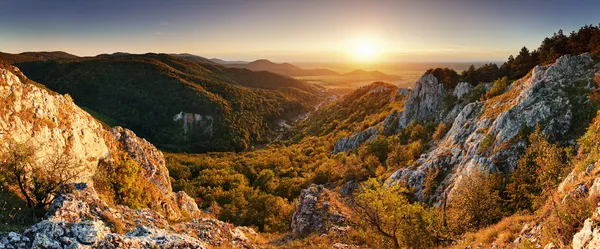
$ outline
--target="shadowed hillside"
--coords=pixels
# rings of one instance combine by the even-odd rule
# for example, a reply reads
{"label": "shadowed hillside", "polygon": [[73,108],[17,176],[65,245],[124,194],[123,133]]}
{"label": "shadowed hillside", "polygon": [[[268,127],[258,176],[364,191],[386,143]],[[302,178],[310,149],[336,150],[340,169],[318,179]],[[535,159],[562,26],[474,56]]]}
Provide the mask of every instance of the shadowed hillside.
{"label": "shadowed hillside", "polygon": [[107,123],[122,125],[135,131],[164,149],[175,151],[192,151],[196,152],[213,151],[244,150],[254,143],[262,143],[268,140],[280,119],[291,119],[312,109],[312,105],[318,102],[321,90],[313,85],[268,72],[254,72],[242,69],[231,69],[206,63],[194,62],[163,54],[128,55],[124,54],[116,56],[106,55],[90,58],[50,61],[36,61],[17,64],[27,76],[60,93],[69,93],[79,105],[90,110]]}

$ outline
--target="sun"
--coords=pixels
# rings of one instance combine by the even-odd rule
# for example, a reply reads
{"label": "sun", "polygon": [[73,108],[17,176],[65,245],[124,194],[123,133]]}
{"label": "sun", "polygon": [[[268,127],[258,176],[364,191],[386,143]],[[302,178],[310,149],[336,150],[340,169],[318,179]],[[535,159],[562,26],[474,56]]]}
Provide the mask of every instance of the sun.
{"label": "sun", "polygon": [[364,42],[357,43],[353,49],[352,53],[356,60],[363,62],[370,62],[374,61],[377,57],[379,52],[377,47],[376,47],[374,43],[370,42],[362,41]]}

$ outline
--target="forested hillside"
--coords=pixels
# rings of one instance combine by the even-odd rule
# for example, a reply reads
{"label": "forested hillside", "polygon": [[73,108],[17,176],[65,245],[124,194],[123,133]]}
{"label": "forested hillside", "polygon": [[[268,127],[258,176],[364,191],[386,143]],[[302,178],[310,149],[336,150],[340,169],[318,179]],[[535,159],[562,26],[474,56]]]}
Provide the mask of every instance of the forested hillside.
{"label": "forested hillside", "polygon": [[280,129],[281,120],[288,121],[295,119],[298,115],[311,111],[322,97],[322,89],[294,79],[266,72],[254,72],[243,69],[231,69],[211,64],[191,61],[163,54],[151,54],[139,55],[119,54],[66,60],[25,62],[16,64],[28,77],[57,92],[70,94],[77,104],[87,109],[98,118],[110,125],[120,125],[136,131],[139,135],[148,139],[163,149],[173,151],[203,152],[208,151],[242,151],[256,144],[266,143],[276,137],[275,131]]}

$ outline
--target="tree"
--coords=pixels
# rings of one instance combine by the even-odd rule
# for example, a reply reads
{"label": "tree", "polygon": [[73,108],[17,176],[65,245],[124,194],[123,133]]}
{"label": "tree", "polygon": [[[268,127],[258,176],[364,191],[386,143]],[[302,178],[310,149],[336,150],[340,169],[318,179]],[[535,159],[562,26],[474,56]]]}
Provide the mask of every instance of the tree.
{"label": "tree", "polygon": [[50,155],[40,160],[36,160],[35,156],[36,152],[36,148],[32,145],[27,143],[18,143],[10,140],[8,147],[0,159],[0,174],[4,174],[8,184],[17,186],[21,194],[29,207],[40,209],[46,208],[54,199],[56,195],[64,185],[74,180],[77,176],[76,168],[77,164],[73,158],[65,151],[60,151],[54,155]]}
{"label": "tree", "polygon": [[566,169],[564,162],[565,159],[564,154],[560,147],[547,141],[545,136],[542,135],[539,127],[537,127],[534,133],[531,134],[528,139],[529,145],[517,163],[517,168],[512,172],[507,185],[507,193],[509,200],[509,206],[513,212],[528,211],[534,211],[538,207],[543,204],[550,193],[560,182],[565,173]]}
{"label": "tree", "polygon": [[434,222],[432,217],[422,205],[417,203],[410,203],[405,195],[409,191],[397,185],[388,187],[384,186],[375,179],[370,179],[362,184],[362,188],[353,198],[351,207],[356,213],[362,224],[367,230],[372,231],[381,236],[387,245],[382,245],[382,247],[392,246],[396,248],[430,248],[434,246],[435,242],[434,233]]}
{"label": "tree", "polygon": [[523,47],[515,59],[512,65],[512,68],[514,68],[514,75],[512,75],[512,78],[517,79],[522,77],[526,75],[534,66],[531,55],[529,51],[526,47]]}
{"label": "tree", "polygon": [[480,170],[476,170],[469,175],[463,178],[454,189],[449,201],[449,225],[454,233],[461,234],[469,230],[475,230],[494,223],[498,221],[503,217],[502,198],[501,198],[503,175],[499,173],[493,174],[489,174]]}

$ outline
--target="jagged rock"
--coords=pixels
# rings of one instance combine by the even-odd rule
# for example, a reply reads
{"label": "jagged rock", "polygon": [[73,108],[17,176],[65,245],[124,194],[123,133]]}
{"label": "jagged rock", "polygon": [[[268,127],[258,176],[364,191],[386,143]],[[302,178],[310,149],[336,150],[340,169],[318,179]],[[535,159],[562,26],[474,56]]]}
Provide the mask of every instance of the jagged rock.
{"label": "jagged rock", "polygon": [[402,96],[408,96],[411,91],[410,89],[406,88],[398,88],[397,93],[397,95]]}
{"label": "jagged rock", "polygon": [[[388,184],[402,183],[415,188],[418,197],[423,200],[421,192],[426,173],[432,168],[437,168],[444,178],[437,194],[431,197],[436,200],[443,191],[450,191],[449,198],[452,198],[452,187],[459,183],[462,177],[469,175],[475,169],[491,172],[498,170],[509,171],[516,167],[516,163],[520,155],[526,146],[524,141],[514,140],[520,130],[525,127],[532,128],[539,124],[543,133],[551,139],[559,138],[565,135],[571,126],[572,114],[571,110],[576,103],[571,103],[564,89],[570,87],[579,87],[581,81],[590,81],[597,69],[592,67],[593,60],[591,54],[584,54],[577,56],[571,56],[567,55],[560,58],[554,64],[546,66],[536,66],[528,76],[512,83],[507,92],[483,102],[468,103],[455,118],[451,128],[442,141],[432,150],[426,153],[411,166],[397,171],[388,180]],[[483,140],[488,142],[487,147],[481,146]],[[437,95],[440,91],[434,91]]]}
{"label": "jagged rock", "polygon": [[342,243],[335,243],[334,245],[333,243],[333,248],[336,249],[348,249],[361,248],[359,247],[354,245],[350,245]]}
{"label": "jagged rock", "polygon": [[523,242],[527,241],[536,245],[536,249],[542,247],[539,244],[542,231],[542,226],[538,224],[532,223],[530,224],[526,224],[522,229],[519,235],[513,242],[514,248],[519,248],[519,247]]}
{"label": "jagged rock", "polygon": [[473,87],[472,86],[470,83],[466,82],[460,82],[462,83],[458,83],[453,92],[453,96],[454,96],[460,99],[461,98],[468,95],[471,91]]}
{"label": "jagged rock", "polygon": [[572,242],[572,249],[585,249],[600,248],[600,228],[598,222],[592,219],[586,219],[583,227],[579,232],[574,235]]}
{"label": "jagged rock", "polygon": [[163,154],[159,151],[150,143],[144,139],[138,137],[130,130],[119,127],[113,127],[112,132],[113,136],[120,144],[123,149],[130,154],[135,161],[146,170],[146,178],[153,180],[160,188],[164,193],[168,193],[172,192],[171,182],[168,174],[168,170],[165,165],[165,160]]}
{"label": "jagged rock", "polygon": [[[132,210],[123,206],[112,208],[99,198],[93,188],[84,184],[74,188],[72,193],[62,194],[57,197],[45,219],[26,230],[22,235],[15,233],[4,235],[0,234],[0,248],[10,248],[10,246],[17,248],[125,248],[205,248],[209,246],[218,246],[248,248],[254,248],[247,235],[257,235],[252,229],[243,227],[236,227],[228,223],[212,219],[198,219],[170,225],[165,217],[151,210]],[[124,234],[110,231],[114,223],[123,223],[131,231]]]}
{"label": "jagged rock", "polygon": [[50,92],[26,81],[24,76],[14,67],[9,68],[0,68],[0,150],[7,148],[9,139],[16,142],[31,144],[34,148],[36,153],[33,158],[42,166],[49,156],[63,153],[72,157],[81,166],[75,169],[78,173],[76,181],[89,182],[91,177],[94,173],[99,159],[106,157],[109,151],[105,141],[107,134],[100,123],[96,121],[93,117],[74,104],[70,97]]}
{"label": "jagged rock", "polygon": [[337,225],[340,226],[345,222],[347,216],[341,213],[341,209],[336,203],[334,193],[325,188],[324,186],[312,184],[309,188],[302,190],[299,199],[296,209],[293,216],[291,226],[294,233],[298,235],[304,235],[316,232],[327,232],[332,227]]}
{"label": "jagged rock", "polygon": [[339,191],[340,194],[348,196],[353,194],[360,186],[358,182],[354,180],[352,180],[347,182],[343,185],[342,186]]}
{"label": "jagged rock", "polygon": [[372,141],[377,135],[378,131],[378,127],[372,127],[354,134],[352,136],[340,138],[335,144],[333,153],[345,152],[357,148],[361,144],[367,141]]}
{"label": "jagged rock", "polygon": [[415,84],[412,91],[410,93],[404,107],[403,113],[399,120],[399,127],[404,128],[413,121],[424,121],[432,118],[436,119],[439,112],[439,108],[442,104],[444,93],[444,86],[431,74],[424,74]]}

